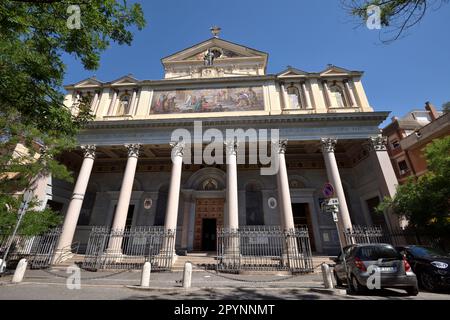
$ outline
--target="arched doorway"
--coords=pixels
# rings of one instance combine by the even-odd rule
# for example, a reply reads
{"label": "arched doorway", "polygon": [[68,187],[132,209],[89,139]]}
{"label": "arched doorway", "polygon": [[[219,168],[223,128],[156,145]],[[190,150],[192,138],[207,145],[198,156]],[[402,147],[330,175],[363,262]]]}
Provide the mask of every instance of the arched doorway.
{"label": "arched doorway", "polygon": [[[193,219],[191,220],[194,225],[189,229],[193,231],[192,244],[193,251],[215,251],[217,247],[216,238],[217,228],[224,226],[225,220],[224,214],[225,208],[225,179],[226,175],[223,171],[216,168],[205,168],[194,173],[187,181],[186,186],[191,192],[194,204]],[[183,223],[183,228],[187,228],[187,223]]]}

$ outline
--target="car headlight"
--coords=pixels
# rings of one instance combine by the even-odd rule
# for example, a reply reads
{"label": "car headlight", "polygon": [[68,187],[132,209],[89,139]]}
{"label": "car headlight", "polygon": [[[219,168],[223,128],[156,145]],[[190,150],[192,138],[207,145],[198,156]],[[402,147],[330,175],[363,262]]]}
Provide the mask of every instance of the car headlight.
{"label": "car headlight", "polygon": [[443,262],[435,261],[431,262],[431,264],[435,267],[439,269],[446,269],[448,268],[448,264]]}

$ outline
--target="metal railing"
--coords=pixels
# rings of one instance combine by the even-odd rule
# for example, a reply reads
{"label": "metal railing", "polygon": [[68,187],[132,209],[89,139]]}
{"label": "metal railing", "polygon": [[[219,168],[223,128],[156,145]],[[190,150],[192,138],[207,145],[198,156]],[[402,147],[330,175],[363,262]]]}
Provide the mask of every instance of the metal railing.
{"label": "metal railing", "polygon": [[399,230],[390,230],[392,231],[385,230],[379,226],[353,226],[353,229],[345,231],[345,236],[348,243],[362,244],[379,243],[386,243],[391,244],[394,246],[415,245],[419,245],[439,248],[445,250],[450,250],[450,236],[444,237],[434,234],[421,232],[413,229]]}
{"label": "metal railing", "polygon": [[23,258],[27,259],[31,269],[38,269],[47,268],[50,266],[54,253],[57,242],[61,234],[61,228],[56,228],[42,234],[34,236],[18,235],[14,237],[7,235],[0,235],[0,248],[3,256],[4,252],[9,244],[11,245],[7,260],[8,268],[10,268],[17,264]]}
{"label": "metal railing", "polygon": [[313,263],[308,231],[306,227],[285,231],[279,227],[263,226],[247,226],[236,230],[224,228],[217,229],[217,270],[228,272],[251,271],[289,271],[295,273],[302,273],[313,272]]}
{"label": "metal railing", "polygon": [[152,271],[170,271],[172,267],[173,256],[175,253],[175,231],[171,230],[166,230],[162,227],[134,227],[123,230],[112,230],[107,227],[94,227],[90,234],[84,259],[81,267],[88,270],[97,270],[101,269],[116,270],[136,270],[141,269],[145,262],[149,261],[152,266]]}

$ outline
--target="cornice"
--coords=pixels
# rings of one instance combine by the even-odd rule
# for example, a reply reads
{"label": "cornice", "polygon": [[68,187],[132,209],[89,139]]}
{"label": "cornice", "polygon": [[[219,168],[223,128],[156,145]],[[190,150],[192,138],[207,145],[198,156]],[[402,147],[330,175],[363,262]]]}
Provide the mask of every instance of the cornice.
{"label": "cornice", "polygon": [[231,116],[207,118],[162,119],[124,120],[108,121],[92,121],[84,129],[107,129],[130,128],[142,128],[173,127],[177,128],[186,126],[188,127],[193,125],[194,121],[201,121],[203,126],[220,126],[229,125],[235,127],[241,125],[280,124],[286,125],[287,124],[323,122],[328,122],[333,121],[337,122],[354,121],[373,121],[381,123],[389,116],[390,112],[366,112],[350,113],[312,114],[300,115],[296,116],[290,115],[244,116]]}

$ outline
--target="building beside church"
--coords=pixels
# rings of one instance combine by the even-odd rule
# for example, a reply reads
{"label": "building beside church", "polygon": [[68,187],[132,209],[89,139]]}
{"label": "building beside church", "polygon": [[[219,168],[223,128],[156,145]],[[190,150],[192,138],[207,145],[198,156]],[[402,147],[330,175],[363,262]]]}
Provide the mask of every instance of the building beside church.
{"label": "building beside church", "polygon": [[425,102],[425,110],[415,110],[411,111],[402,118],[393,117],[392,122],[383,129],[383,133],[388,139],[388,150],[395,173],[400,184],[405,183],[409,177],[419,177],[428,171],[428,167],[424,151],[427,145],[435,139],[443,138],[450,134],[450,114],[437,111],[435,107],[429,102]]}
{"label": "building beside church", "polygon": [[[104,226],[120,229],[135,226],[162,226],[176,231],[176,248],[191,251],[215,251],[216,227],[239,228],[243,226],[281,226],[286,229],[299,225],[308,225],[312,250],[318,253],[335,253],[339,247],[338,234],[331,215],[321,212],[320,207],[324,199],[322,192],[324,184],[331,181],[340,200],[340,228],[349,228],[353,225],[371,225],[376,222],[392,227],[398,223],[396,218],[388,215],[378,217],[373,214],[373,207],[385,196],[394,194],[397,182],[379,127],[390,112],[375,112],[367,99],[362,82],[363,72],[349,70],[331,65],[319,72],[307,72],[291,67],[276,74],[267,74],[268,54],[219,38],[216,33],[215,37],[161,59],[166,76],[161,80],[139,80],[130,75],[108,82],[90,78],[68,86],[65,103],[75,114],[80,97],[91,97],[91,111],[96,117],[78,136],[80,149],[62,154],[61,161],[78,174],[74,185],[49,178],[45,203],[66,215],[58,251],[67,250],[73,242],[79,242],[85,248],[93,226]],[[222,152],[227,162],[210,164],[193,160],[194,154],[186,151],[187,145],[171,138],[175,130],[182,129],[196,137],[195,123],[201,122],[202,132],[212,129],[222,134],[228,129],[257,130],[279,130],[279,140],[265,138],[279,163],[279,170],[273,175],[262,175],[260,169],[266,165],[237,162],[238,157],[251,158],[250,142],[227,140]],[[201,136],[200,148],[205,149],[212,140],[206,135]]]}

